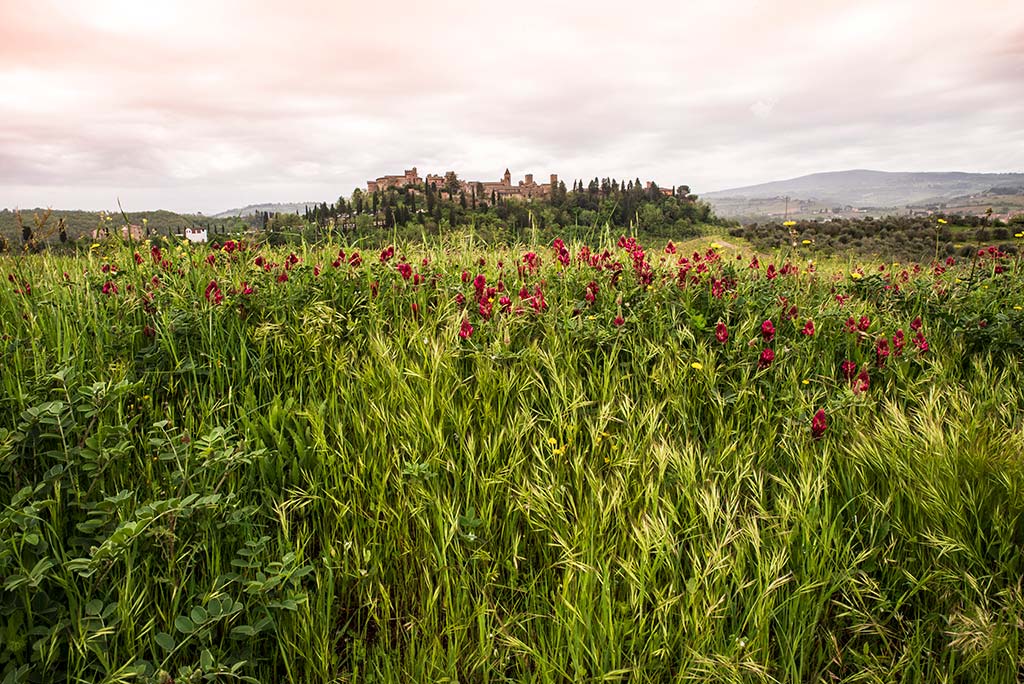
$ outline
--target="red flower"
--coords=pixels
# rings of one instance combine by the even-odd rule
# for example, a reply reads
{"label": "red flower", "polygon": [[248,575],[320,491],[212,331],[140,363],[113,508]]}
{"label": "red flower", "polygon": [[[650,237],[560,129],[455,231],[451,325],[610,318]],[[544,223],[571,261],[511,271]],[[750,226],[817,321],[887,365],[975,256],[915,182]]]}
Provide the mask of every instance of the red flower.
{"label": "red flower", "polygon": [[206,258],[206,263],[210,265],[214,265],[216,261],[216,257],[215,254],[211,253]]}
{"label": "red flower", "polygon": [[902,354],[903,349],[905,342],[905,337],[902,329],[898,329],[892,338],[894,353],[898,356]]}
{"label": "red flower", "polygon": [[856,381],[853,386],[853,390],[855,394],[866,392],[869,388],[870,384],[870,377],[867,369],[865,367],[857,377]]}
{"label": "red flower", "polygon": [[765,348],[762,352],[759,358],[758,365],[758,369],[765,369],[771,365],[775,358],[775,352],[770,348]]}
{"label": "red flower", "polygon": [[844,377],[847,381],[852,381],[857,372],[857,364],[850,360],[844,360],[841,365],[841,369]]}
{"label": "red flower", "polygon": [[351,267],[356,268],[360,266],[363,260],[358,251],[354,251],[350,256],[348,261]]}
{"label": "red flower", "polygon": [[464,318],[461,324],[459,333],[459,337],[463,339],[468,339],[472,334],[474,330],[468,319]]}
{"label": "red flower", "polygon": [[815,326],[812,320],[808,320],[800,333],[806,336],[814,336],[815,332]]}
{"label": "red flower", "polygon": [[470,278],[469,272],[467,270],[463,270],[461,274],[461,281],[464,283],[468,283]]}
{"label": "red flower", "polygon": [[776,268],[774,264],[769,264],[768,268],[767,268],[765,276],[767,280],[772,280],[776,278],[777,274]]}
{"label": "red flower", "polygon": [[859,320],[858,327],[859,331],[865,332],[869,329],[870,325],[870,319],[866,316],[861,316]]}
{"label": "red flower", "polygon": [[726,324],[723,322],[717,322],[715,330],[715,334],[716,338],[720,343],[724,344],[728,341],[729,333]]}
{"label": "red flower", "polygon": [[117,286],[111,281],[107,281],[103,286],[102,293],[109,296],[112,295],[117,294],[118,290]]}
{"label": "red flower", "polygon": [[766,342],[770,342],[774,337],[776,332],[773,324],[770,319],[763,322],[761,328],[761,332],[763,337]]}
{"label": "red flower", "polygon": [[399,272],[404,280],[408,280],[412,275],[412,268],[410,264],[404,262],[400,262],[396,267]]}
{"label": "red flower", "polygon": [[911,322],[910,327],[914,332],[920,331],[922,327],[922,322],[920,317],[915,317],[915,319]]}
{"label": "red flower", "polygon": [[287,271],[282,271],[277,278],[277,282],[280,283],[287,282],[288,280],[288,276]]}
{"label": "red flower", "polygon": [[381,263],[385,263],[390,260],[393,256],[395,251],[393,246],[389,246],[382,250],[380,254],[379,259]]}
{"label": "red flower", "polygon": [[667,244],[665,248],[665,254],[675,254],[677,251],[674,243],[670,240]]}
{"label": "red flower", "polygon": [[151,338],[155,336],[155,329],[147,324],[143,329],[143,335]]}
{"label": "red flower", "polygon": [[845,330],[849,333],[855,333],[857,330],[857,322],[852,315],[847,320],[845,324]]}
{"label": "red flower", "polygon": [[876,341],[876,351],[877,365],[882,368],[890,354],[890,350],[888,338],[883,336]]}
{"label": "red flower", "polygon": [[820,439],[827,430],[828,426],[826,415],[823,409],[819,409],[813,416],[811,425],[812,435],[813,439]]}
{"label": "red flower", "polygon": [[219,287],[215,280],[211,280],[206,287],[204,295],[207,300],[212,302],[215,304],[219,304],[223,300],[223,296]]}
{"label": "red flower", "polygon": [[617,327],[621,327],[624,323],[625,322],[622,316],[618,314],[613,320],[613,324]]}
{"label": "red flower", "polygon": [[913,339],[913,341],[918,348],[921,353],[927,352],[929,350],[929,346],[927,341],[921,332],[918,332]]}

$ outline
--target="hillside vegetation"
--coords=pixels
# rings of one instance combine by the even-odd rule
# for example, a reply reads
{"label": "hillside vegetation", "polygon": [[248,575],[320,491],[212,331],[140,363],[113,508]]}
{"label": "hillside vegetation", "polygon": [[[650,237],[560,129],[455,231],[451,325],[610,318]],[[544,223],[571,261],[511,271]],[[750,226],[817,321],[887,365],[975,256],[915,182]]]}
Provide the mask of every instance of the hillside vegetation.
{"label": "hillside vegetation", "polygon": [[993,247],[950,265],[853,263],[839,268],[707,244],[683,254],[673,243],[640,243],[634,238],[483,247],[472,234],[367,249],[347,243],[275,248],[232,241],[213,247],[102,244],[77,257],[48,253],[0,257],[0,656],[0,680],[7,682],[667,682],[1018,682],[1024,674],[1024,466],[1024,270],[1020,258]]}

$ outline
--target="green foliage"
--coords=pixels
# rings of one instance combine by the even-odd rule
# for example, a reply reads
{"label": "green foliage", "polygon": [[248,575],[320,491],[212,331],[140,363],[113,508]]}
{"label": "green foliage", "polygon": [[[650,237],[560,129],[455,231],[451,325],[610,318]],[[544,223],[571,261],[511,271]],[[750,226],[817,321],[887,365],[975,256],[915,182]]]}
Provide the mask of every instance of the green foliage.
{"label": "green foliage", "polygon": [[[766,257],[711,249],[702,241],[664,251],[598,235],[589,243],[482,248],[476,231],[436,236],[421,223],[421,234],[383,255],[353,244],[273,249],[101,245],[78,257],[49,253],[0,258],[0,682],[680,681],[1019,681],[1023,652],[1024,382],[1021,260],[995,251],[940,269],[839,264],[798,267]],[[875,345],[905,331],[906,349],[880,362]],[[868,373],[865,390],[842,376],[844,359]],[[829,426],[816,440],[810,424],[821,408]],[[497,222],[486,229],[511,241],[518,233]],[[926,352],[911,338],[919,316]],[[774,349],[774,363],[758,365],[765,347]],[[670,221],[669,197],[656,208]]]}

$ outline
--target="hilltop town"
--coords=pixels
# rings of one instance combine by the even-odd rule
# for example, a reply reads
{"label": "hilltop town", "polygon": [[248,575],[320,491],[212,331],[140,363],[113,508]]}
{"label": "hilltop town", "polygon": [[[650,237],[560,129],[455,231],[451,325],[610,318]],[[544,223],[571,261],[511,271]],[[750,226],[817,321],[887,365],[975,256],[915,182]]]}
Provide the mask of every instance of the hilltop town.
{"label": "hilltop town", "polygon": [[449,171],[443,175],[429,174],[424,178],[420,177],[415,166],[400,175],[386,175],[367,182],[367,191],[371,193],[390,188],[404,188],[408,186],[422,186],[426,184],[437,190],[450,194],[464,193],[469,197],[505,199],[511,198],[526,199],[544,198],[550,196],[552,189],[557,188],[559,183],[557,174],[550,174],[549,182],[540,184],[535,182],[533,174],[525,174],[524,179],[513,185],[510,170],[506,169],[501,179],[497,181],[473,181],[459,180],[455,172]]}
{"label": "hilltop town", "polygon": [[[514,184],[508,167],[499,181],[472,181],[460,180],[454,171],[448,171],[443,175],[427,174],[425,178],[420,177],[415,166],[399,175],[386,175],[367,181],[367,193],[373,193],[391,188],[403,189],[410,186],[414,188],[427,185],[449,196],[463,193],[467,196],[482,199],[518,199],[527,200],[548,198],[554,189],[559,188],[558,174],[550,174],[548,183],[537,183],[532,173],[525,174],[524,179]],[[672,196],[675,190],[671,188],[663,188],[659,190],[663,195]],[[652,188],[652,181],[647,181],[645,189]],[[561,189],[566,190],[563,182]]]}

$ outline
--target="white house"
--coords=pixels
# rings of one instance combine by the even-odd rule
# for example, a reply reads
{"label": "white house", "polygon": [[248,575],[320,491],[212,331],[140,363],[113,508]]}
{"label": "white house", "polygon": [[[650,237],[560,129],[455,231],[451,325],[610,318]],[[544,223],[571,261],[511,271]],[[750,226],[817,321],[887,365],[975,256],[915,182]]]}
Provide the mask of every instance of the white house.
{"label": "white house", "polygon": [[207,242],[207,228],[198,229],[186,228],[185,231],[185,236],[190,242],[197,243],[203,243]]}

